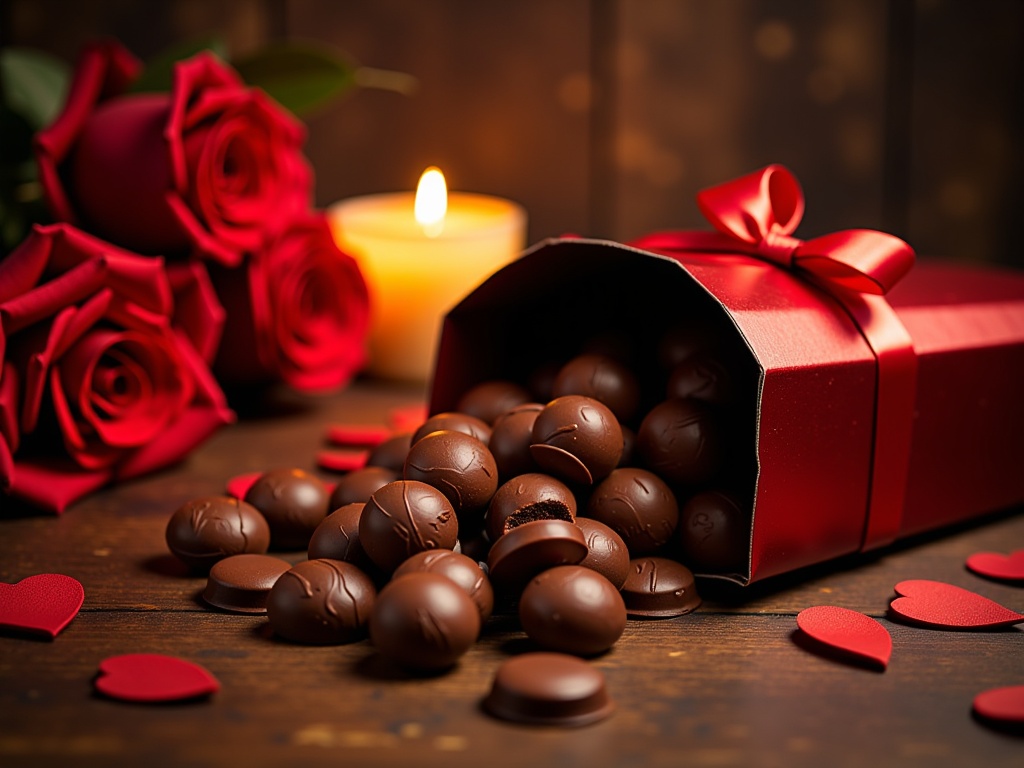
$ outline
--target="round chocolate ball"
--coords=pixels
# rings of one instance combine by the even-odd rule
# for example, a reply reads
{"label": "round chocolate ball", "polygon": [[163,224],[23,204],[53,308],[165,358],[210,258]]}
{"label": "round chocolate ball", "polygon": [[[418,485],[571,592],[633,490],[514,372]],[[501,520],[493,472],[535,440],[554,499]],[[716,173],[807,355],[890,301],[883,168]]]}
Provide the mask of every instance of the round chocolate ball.
{"label": "round chocolate ball", "polygon": [[256,508],[240,500],[227,496],[201,498],[184,503],[170,518],[165,533],[166,543],[173,554],[192,569],[206,571],[219,560],[231,555],[246,553],[266,553],[270,542],[270,529],[266,520]]}
{"label": "round chocolate ball", "polygon": [[346,505],[354,503],[365,503],[375,491],[390,482],[401,479],[401,472],[383,466],[369,466],[350,472],[338,480],[330,496],[329,509],[334,510]]}
{"label": "round chocolate ball", "polygon": [[524,387],[511,381],[495,380],[481,383],[473,387],[463,394],[456,406],[456,411],[478,418],[488,424],[493,424],[501,416],[512,409],[530,400],[530,394]]}
{"label": "round chocolate ball", "polygon": [[380,467],[390,469],[400,476],[404,468],[405,461],[412,443],[412,433],[399,433],[381,443],[371,451],[366,463],[366,467]]}
{"label": "round chocolate ball", "polygon": [[229,612],[252,614],[266,614],[266,601],[269,593],[279,577],[292,566],[284,560],[266,554],[240,554],[227,557],[217,562],[210,570],[206,587],[202,595],[204,601],[210,605]]}
{"label": "round chocolate ball", "polygon": [[494,593],[488,577],[478,563],[466,555],[445,550],[433,550],[416,554],[405,561],[396,569],[393,577],[397,578],[408,573],[423,572],[435,573],[447,577],[460,586],[475,603],[480,613],[481,622],[485,622],[491,616],[494,605]]}
{"label": "round chocolate ball", "polygon": [[658,344],[657,354],[659,363],[664,370],[670,371],[693,355],[705,350],[713,348],[717,343],[714,334],[706,328],[691,326],[679,326],[671,329],[662,334]]}
{"label": "round chocolate ball", "polygon": [[720,359],[704,353],[697,353],[676,365],[671,372],[666,389],[666,398],[692,398],[716,405],[723,405],[732,402],[734,398],[734,384],[733,377]]}
{"label": "round chocolate ball", "polygon": [[653,552],[670,541],[678,525],[679,511],[677,500],[668,485],[656,475],[646,470],[635,468],[621,468],[615,470],[594,489],[587,506],[587,516],[606,524],[619,534],[633,557]]}
{"label": "round chocolate ball", "polygon": [[629,421],[635,414],[640,400],[640,388],[636,376],[627,368],[612,357],[604,354],[591,353],[577,356],[563,366],[556,377],[553,387],[553,394],[555,398],[567,395],[580,395],[590,397],[604,403],[614,414],[620,422]]}
{"label": "round chocolate ball", "polygon": [[749,515],[744,512],[733,497],[718,491],[707,491],[693,496],[684,506],[681,512],[679,531],[683,559],[693,569],[715,573],[739,572],[746,564],[750,534]]}
{"label": "round chocolate ball", "polygon": [[266,519],[271,530],[271,546],[275,549],[305,549],[314,530],[327,514],[330,494],[325,484],[317,477],[300,469],[281,469],[267,472],[260,476],[246,493],[245,501],[258,509]]}
{"label": "round chocolate ball", "polygon": [[461,432],[443,430],[430,433],[414,443],[407,457],[405,468],[405,478],[426,483],[440,490],[448,498],[457,515],[463,516],[476,512],[482,512],[488,505],[498,486],[498,470],[494,459],[486,445],[476,438]]}
{"label": "round chocolate ball", "polygon": [[532,441],[532,430],[537,417],[544,406],[538,403],[525,403],[512,409],[498,418],[493,424],[491,437],[488,446],[496,462],[501,480],[506,480],[514,476],[536,471],[537,467],[530,452],[530,445]]}
{"label": "round chocolate ball", "polygon": [[574,494],[565,484],[553,477],[540,473],[527,473],[513,478],[500,486],[490,502],[485,518],[485,530],[492,543],[509,530],[525,523],[535,520],[555,519],[573,523],[577,510],[577,503]]}
{"label": "round chocolate ball", "polygon": [[602,479],[617,465],[623,451],[623,438],[620,426],[614,415],[603,403],[587,396],[569,395],[554,399],[538,415],[533,428],[533,443],[529,446],[534,459],[541,468],[560,478],[577,483],[589,485]]}
{"label": "round chocolate ball", "polygon": [[279,577],[267,598],[267,614],[275,633],[295,642],[311,644],[333,644],[350,642],[364,636],[376,597],[376,589],[371,579],[358,568],[350,563],[328,559],[314,559],[298,563]]}
{"label": "round chocolate ball", "polygon": [[653,408],[644,419],[637,434],[636,451],[646,466],[667,482],[675,484],[698,485],[709,481],[721,467],[723,453],[723,439],[721,427],[710,408],[705,404],[691,398],[666,400]]}
{"label": "round chocolate ball", "polygon": [[623,437],[623,450],[619,461],[616,467],[626,467],[635,465],[634,458],[636,442],[636,432],[628,427],[621,426]]}
{"label": "round chocolate ball", "polygon": [[418,552],[435,549],[453,550],[458,538],[458,522],[453,507],[443,493],[421,481],[403,481],[391,482],[374,493],[363,509],[358,526],[359,541],[373,563],[387,573],[392,573],[400,563]]}
{"label": "round chocolate ball", "polygon": [[479,636],[481,621],[478,608],[462,587],[447,577],[436,573],[417,572],[404,575],[391,581],[380,591],[369,624],[371,641],[381,654],[400,666],[418,671],[435,671],[450,667],[469,649]]}
{"label": "round chocolate ball", "polygon": [[622,635],[627,621],[626,606],[617,588],[602,575],[581,565],[567,565],[549,569],[534,577],[522,592],[519,602],[519,615],[522,627],[530,638],[546,649],[585,656],[595,655],[607,651]]}
{"label": "round chocolate ball", "polygon": [[677,561],[660,557],[633,558],[630,562],[629,575],[621,590],[626,606],[628,615],[643,618],[662,618],[678,616],[693,612],[702,602],[696,590],[694,576],[688,568]]}
{"label": "round chocolate ball", "polygon": [[359,540],[358,530],[359,520],[366,504],[360,503],[351,503],[338,508],[324,519],[313,533],[309,543],[308,556],[309,560],[320,559],[340,560],[351,563],[368,574],[375,575],[375,567],[363,548]]}
{"label": "round chocolate ball", "polygon": [[479,418],[458,412],[445,412],[429,417],[414,433],[412,437],[413,444],[432,432],[447,430],[459,432],[475,437],[486,445],[489,441],[492,431],[490,425]]}
{"label": "round chocolate ball", "polygon": [[614,530],[600,521],[585,517],[576,517],[576,525],[583,531],[589,553],[579,565],[592,569],[607,578],[617,589],[621,589],[629,574],[630,554],[624,541]]}

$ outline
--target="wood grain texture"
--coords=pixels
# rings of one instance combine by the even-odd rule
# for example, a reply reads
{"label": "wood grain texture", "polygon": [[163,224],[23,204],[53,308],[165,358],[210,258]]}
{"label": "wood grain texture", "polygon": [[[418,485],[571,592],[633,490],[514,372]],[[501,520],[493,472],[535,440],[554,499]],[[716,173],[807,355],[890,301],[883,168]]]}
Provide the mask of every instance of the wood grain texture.
{"label": "wood grain texture", "polygon": [[[1022,741],[971,719],[970,704],[976,692],[1024,680],[1024,633],[1019,629],[977,633],[928,630],[886,618],[893,585],[904,578],[936,578],[974,590],[1019,611],[1024,610],[1024,590],[975,577],[962,567],[967,554],[986,549],[1006,551],[1024,542],[1024,516],[1017,511],[871,555],[829,564],[742,590],[700,585],[706,601],[696,614],[664,621],[632,621],[611,652],[593,661],[605,674],[618,711],[607,721],[577,731],[527,727],[492,720],[478,708],[502,659],[531,648],[513,614],[499,614],[453,672],[435,677],[407,677],[382,660],[367,641],[337,647],[305,647],[274,639],[265,619],[210,611],[196,598],[204,580],[184,573],[167,554],[162,537],[167,518],[184,499],[219,491],[230,474],[292,464],[310,468],[330,423],[384,421],[392,407],[422,400],[422,390],[363,380],[340,395],[313,399],[281,394],[245,402],[246,419],[220,432],[180,467],[97,494],[58,517],[22,515],[0,520],[0,580],[11,582],[45,570],[68,573],[85,584],[86,605],[65,631],[52,642],[0,634],[0,764],[6,766],[79,765],[445,765],[675,766],[680,765],[1017,765]],[[94,694],[90,682],[106,656],[142,652],[168,653],[202,664],[220,680],[223,690],[205,702],[151,706],[110,701]],[[876,616],[893,636],[894,654],[889,670],[882,674],[813,654],[797,641],[795,613],[815,604],[841,605]]]}

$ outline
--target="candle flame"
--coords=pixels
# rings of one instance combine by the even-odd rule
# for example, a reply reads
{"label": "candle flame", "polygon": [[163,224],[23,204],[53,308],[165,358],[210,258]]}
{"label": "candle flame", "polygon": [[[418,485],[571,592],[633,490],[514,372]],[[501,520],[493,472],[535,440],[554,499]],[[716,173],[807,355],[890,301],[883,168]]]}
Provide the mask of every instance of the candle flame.
{"label": "candle flame", "polygon": [[447,190],[444,176],[438,167],[429,167],[422,174],[419,181],[415,198],[414,211],[415,219],[421,226],[428,237],[436,237],[443,231],[447,207]]}

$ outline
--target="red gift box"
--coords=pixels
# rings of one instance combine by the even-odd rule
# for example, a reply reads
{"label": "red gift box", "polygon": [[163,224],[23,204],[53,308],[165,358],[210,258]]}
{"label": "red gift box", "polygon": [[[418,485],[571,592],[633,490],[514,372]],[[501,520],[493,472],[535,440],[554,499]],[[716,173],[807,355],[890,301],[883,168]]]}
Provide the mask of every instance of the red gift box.
{"label": "red gift box", "polygon": [[[665,379],[657,370],[658,341],[667,329],[679,327],[719,338],[742,389],[731,414],[740,426],[729,458],[734,491],[750,508],[750,544],[746,572],[705,574],[744,584],[887,543],[896,539],[1024,502],[1024,273],[926,261],[910,269],[914,253],[900,240],[878,232],[848,231],[804,242],[791,237],[804,207],[798,185],[786,170],[776,165],[701,194],[698,201],[717,231],[650,236],[632,246],[586,239],[550,240],[537,245],[484,282],[449,313],[443,326],[431,396],[431,412],[451,410],[469,387],[492,378],[523,381],[546,364],[567,360],[593,339],[624,339],[642,382]],[[665,394],[649,394],[651,404]]]}

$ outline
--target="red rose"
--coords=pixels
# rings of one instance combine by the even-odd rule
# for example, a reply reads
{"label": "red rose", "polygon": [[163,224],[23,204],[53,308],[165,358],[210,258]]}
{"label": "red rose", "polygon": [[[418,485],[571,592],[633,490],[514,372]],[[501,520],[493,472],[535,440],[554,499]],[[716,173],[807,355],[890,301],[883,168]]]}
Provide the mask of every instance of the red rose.
{"label": "red rose", "polygon": [[[187,334],[172,325],[173,298],[162,259],[139,256],[104,243],[68,225],[36,226],[31,235],[0,263],[0,485],[6,493],[59,513],[71,502],[109,482],[137,476],[181,459],[218,427],[233,420],[222,393]],[[206,318],[197,318],[197,325],[218,321],[214,310]],[[205,313],[198,300],[191,305],[194,313]]]}
{"label": "red rose", "polygon": [[356,262],[337,247],[323,214],[311,212],[293,219],[284,231],[269,237],[264,247],[251,255],[241,269],[211,269],[217,294],[226,309],[226,326],[215,366],[219,381],[236,383],[279,380],[299,390],[325,390],[343,385],[365,364],[369,309],[368,290]]}
{"label": "red rose", "polygon": [[300,150],[305,137],[303,126],[261,91],[245,87],[236,73],[208,52],[176,64],[171,93],[125,93],[141,68],[137,60],[115,43],[104,43],[87,48],[83,53],[62,114],[35,138],[41,180],[52,215],[139,253],[166,255],[186,251],[228,265],[239,264],[243,253],[260,247],[264,230],[278,227],[309,205],[313,175]]}

